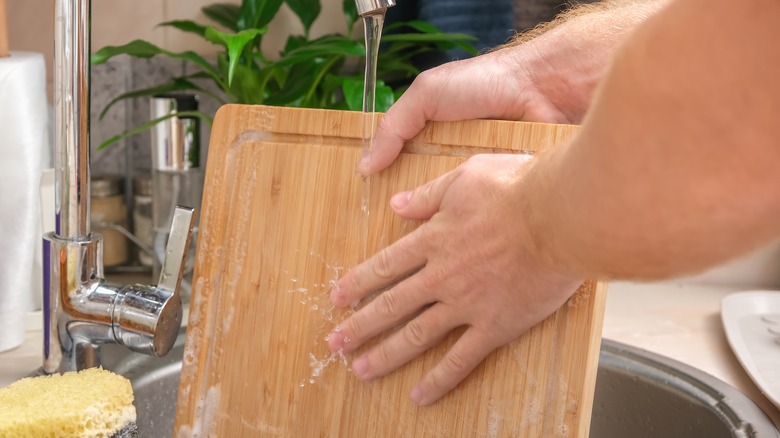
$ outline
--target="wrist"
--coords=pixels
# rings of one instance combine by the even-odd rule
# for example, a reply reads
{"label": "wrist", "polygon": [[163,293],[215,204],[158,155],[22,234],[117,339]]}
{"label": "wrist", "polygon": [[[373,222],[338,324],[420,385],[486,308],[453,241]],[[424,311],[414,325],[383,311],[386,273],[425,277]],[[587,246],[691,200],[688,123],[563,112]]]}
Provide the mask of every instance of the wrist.
{"label": "wrist", "polygon": [[598,3],[580,5],[560,15],[554,20],[519,36],[504,48],[517,51],[517,62],[525,69],[526,78],[537,91],[564,115],[567,123],[579,123],[590,105],[595,90],[605,73],[618,46],[623,42],[636,26],[665,6],[668,0],[605,0]]}
{"label": "wrist", "polygon": [[552,283],[557,284],[559,288],[573,290],[587,279],[587,273],[578,268],[563,252],[563,247],[557,237],[556,228],[560,222],[552,185],[553,181],[551,177],[554,173],[551,169],[555,166],[555,158],[552,153],[564,146],[543,152],[529,162],[524,172],[514,183],[511,189],[513,202],[509,208],[514,210],[511,214],[518,220],[517,235],[518,240],[517,244],[524,248],[533,269],[544,274]]}

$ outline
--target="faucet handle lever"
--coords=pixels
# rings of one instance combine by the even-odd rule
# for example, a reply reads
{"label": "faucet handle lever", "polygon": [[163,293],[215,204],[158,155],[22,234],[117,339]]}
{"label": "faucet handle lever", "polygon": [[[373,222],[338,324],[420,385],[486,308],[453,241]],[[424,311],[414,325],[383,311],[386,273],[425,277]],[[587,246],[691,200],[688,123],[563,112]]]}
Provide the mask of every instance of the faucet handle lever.
{"label": "faucet handle lever", "polygon": [[160,276],[158,283],[158,288],[165,290],[173,294],[178,294],[179,288],[184,272],[195,221],[195,209],[187,207],[177,206],[174,212],[171,228],[162,265]]}
{"label": "faucet handle lever", "polygon": [[157,286],[140,285],[128,286],[118,288],[112,317],[114,338],[118,342],[133,350],[158,357],[164,356],[171,348],[176,340],[182,319],[182,303],[179,291],[194,226],[195,209],[177,206],[175,210],[159,281]]}

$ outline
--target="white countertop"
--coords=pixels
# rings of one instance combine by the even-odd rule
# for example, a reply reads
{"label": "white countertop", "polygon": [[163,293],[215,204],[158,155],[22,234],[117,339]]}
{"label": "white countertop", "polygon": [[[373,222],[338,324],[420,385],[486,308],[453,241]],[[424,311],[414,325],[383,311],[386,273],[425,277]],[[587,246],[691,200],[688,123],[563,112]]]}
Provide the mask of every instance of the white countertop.
{"label": "white countertop", "polygon": [[[780,410],[764,397],[739,364],[727,343],[720,317],[720,302],[724,296],[745,288],[682,284],[673,282],[640,284],[618,282],[610,285],[607,302],[603,332],[605,338],[631,345],[669,357],[704,371],[732,385],[748,396],[772,418],[776,426],[780,429]],[[38,329],[27,331],[25,342],[21,347],[0,354],[0,388],[24,376],[41,365],[42,332]]]}

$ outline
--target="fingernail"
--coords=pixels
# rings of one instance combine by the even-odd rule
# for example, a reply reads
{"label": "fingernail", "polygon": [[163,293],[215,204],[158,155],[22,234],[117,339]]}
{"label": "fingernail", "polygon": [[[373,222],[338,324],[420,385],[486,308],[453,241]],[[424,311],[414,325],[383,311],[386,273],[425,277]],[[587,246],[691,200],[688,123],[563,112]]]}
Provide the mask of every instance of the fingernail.
{"label": "fingernail", "polygon": [[331,332],[327,337],[327,343],[328,347],[332,352],[336,352],[343,347],[344,341],[344,336],[339,332],[338,328]]}
{"label": "fingernail", "polygon": [[416,387],[411,391],[410,396],[411,399],[414,404],[419,406],[423,404],[423,394],[422,390],[418,387]]}
{"label": "fingernail", "polygon": [[339,304],[343,299],[343,293],[340,287],[337,282],[333,281],[331,284],[330,297],[331,302],[335,305],[339,305]]}
{"label": "fingernail", "polygon": [[362,152],[361,158],[358,164],[357,169],[360,174],[365,174],[368,169],[370,163],[371,157],[371,151],[364,148]]}
{"label": "fingernail", "polygon": [[412,195],[412,191],[407,191],[396,194],[391,198],[390,203],[393,208],[397,209],[401,209],[405,207],[409,204]]}
{"label": "fingernail", "polygon": [[353,361],[351,367],[353,372],[358,378],[363,379],[367,376],[368,370],[368,359],[363,356]]}

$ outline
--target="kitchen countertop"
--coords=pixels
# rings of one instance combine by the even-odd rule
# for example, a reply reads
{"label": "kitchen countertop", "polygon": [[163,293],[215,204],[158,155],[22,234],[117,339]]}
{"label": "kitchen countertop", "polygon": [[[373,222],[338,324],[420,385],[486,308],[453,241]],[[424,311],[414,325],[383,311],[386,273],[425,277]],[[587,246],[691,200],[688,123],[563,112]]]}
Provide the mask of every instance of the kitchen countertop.
{"label": "kitchen countertop", "polygon": [[[704,371],[736,387],[763,409],[780,429],[780,410],[765,397],[741,367],[728,345],[720,318],[720,302],[726,295],[745,289],[725,286],[709,286],[670,282],[641,284],[619,282],[610,284],[603,328],[603,337],[637,347],[669,357]],[[21,347],[0,354],[0,388],[24,376],[41,365],[41,339],[40,322],[30,321],[27,327],[34,327],[26,333],[25,343]]]}

